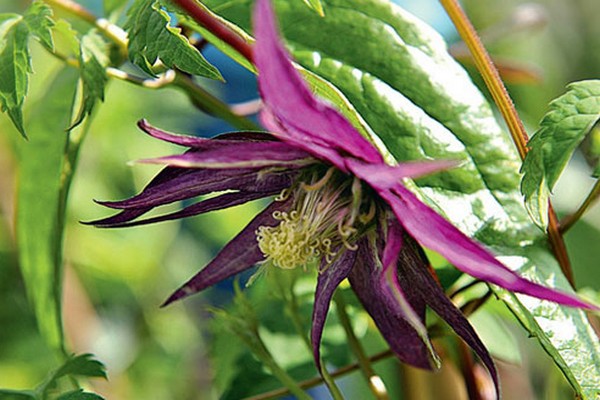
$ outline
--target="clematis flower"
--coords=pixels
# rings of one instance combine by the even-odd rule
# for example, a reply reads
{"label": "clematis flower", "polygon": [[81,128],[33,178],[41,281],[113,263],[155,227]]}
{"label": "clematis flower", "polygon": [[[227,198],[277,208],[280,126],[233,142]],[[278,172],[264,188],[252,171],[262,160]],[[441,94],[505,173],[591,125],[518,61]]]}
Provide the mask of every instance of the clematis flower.
{"label": "clematis flower", "polygon": [[[208,139],[170,134],[141,121],[139,127],[155,138],[188,147],[186,153],[146,161],[168,165],[137,195],[127,200],[100,203],[122,211],[114,216],[92,223],[104,227],[126,227],[186,217],[233,206],[257,199],[275,196],[274,200],[225,246],[209,264],[169,297],[167,304],[198,292],[260,263],[265,268],[318,268],[311,334],[315,360],[320,369],[320,342],[331,299],[337,287],[346,279],[392,349],[402,361],[418,367],[432,369],[438,362],[425,329],[425,308],[430,306],[479,355],[497,385],[497,374],[491,357],[467,320],[446,296],[430,271],[422,246],[438,252],[460,270],[476,278],[513,291],[575,307],[591,307],[573,296],[525,280],[498,261],[491,252],[465,235],[415,196],[401,181],[405,178],[414,178],[454,166],[454,162],[445,161],[388,165],[375,146],[358,132],[337,110],[314,96],[293,65],[279,38],[274,15],[268,0],[258,0],[254,15],[254,59],[259,72],[258,83],[264,106],[259,118],[270,133],[233,132]],[[219,193],[176,212],[146,219],[137,219],[157,206],[212,193]]]}

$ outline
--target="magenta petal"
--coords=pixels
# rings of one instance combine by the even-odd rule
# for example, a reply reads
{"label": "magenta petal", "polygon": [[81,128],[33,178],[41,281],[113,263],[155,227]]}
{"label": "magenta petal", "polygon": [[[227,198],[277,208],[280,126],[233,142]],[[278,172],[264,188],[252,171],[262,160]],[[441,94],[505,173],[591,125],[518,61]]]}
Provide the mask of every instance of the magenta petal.
{"label": "magenta petal", "polygon": [[[314,359],[318,370],[321,371],[320,349],[320,345],[324,326],[332,297],[336,289],[343,280],[347,277],[355,262],[356,258],[356,252],[347,250],[336,260],[323,271],[319,273],[315,295],[312,317],[311,339],[313,350]],[[325,268],[325,259],[321,264],[321,268]]]}
{"label": "magenta petal", "polygon": [[288,131],[294,133],[292,136],[294,140],[287,136],[282,138],[290,143],[290,144],[302,149],[320,159],[328,162],[346,173],[347,169],[345,159],[338,151],[302,133],[297,133],[293,128],[287,127],[285,129],[272,113],[267,109],[263,109],[260,115],[260,119],[263,125],[268,129],[274,132],[283,132]]}
{"label": "magenta petal", "polygon": [[[400,308],[396,300],[382,284],[382,268],[377,266],[378,262],[376,251],[367,238],[360,240],[359,245],[356,265],[351,271],[348,278],[354,291],[366,310],[370,314],[381,333],[400,360],[417,367],[427,369],[432,369],[430,350],[419,335],[404,318],[404,313]],[[424,323],[425,309],[425,304],[419,295],[415,294],[415,289],[410,282],[406,281],[404,277],[400,277],[399,284],[409,303],[422,323]]]}
{"label": "magenta petal", "polygon": [[252,267],[263,260],[264,256],[258,247],[255,231],[261,226],[273,227],[281,222],[272,217],[275,211],[281,211],[289,209],[292,203],[292,198],[282,202],[275,201],[268,207],[253,219],[242,231],[224,247],[210,263],[170,296],[163,305],[164,306],[205,289],[217,283]]}
{"label": "magenta petal", "polygon": [[256,39],[254,54],[255,63],[259,72],[258,81],[261,94],[266,107],[280,122],[284,128],[290,126],[293,130],[282,132],[277,132],[298,142],[308,140],[321,142],[332,148],[340,149],[360,159],[370,162],[381,162],[382,158],[376,148],[359,133],[338,111],[316,98],[292,64],[290,57],[280,41],[274,14],[269,0],[258,0],[254,13],[254,32]]}
{"label": "magenta petal", "polygon": [[499,392],[499,385],[497,371],[493,361],[485,346],[481,341],[467,319],[464,316],[460,310],[456,308],[427,270],[428,260],[420,247],[412,238],[405,236],[405,247],[412,249],[404,253],[404,257],[399,264],[400,268],[400,273],[406,276],[406,279],[412,283],[416,289],[420,291],[428,306],[432,308],[440,317],[444,319],[457,334],[474,350],[485,365],[489,372],[494,382],[497,396]]}
{"label": "magenta petal", "polygon": [[381,188],[389,188],[398,184],[398,182],[405,178],[417,178],[437,172],[450,169],[458,166],[461,162],[454,160],[422,161],[401,163],[395,166],[390,166],[382,163],[378,164],[368,164],[357,160],[347,159],[346,162],[347,168],[358,176],[363,177],[368,177],[368,182]]}
{"label": "magenta petal", "polygon": [[509,290],[573,307],[593,309],[597,308],[579,299],[575,296],[542,286],[522,278],[502,264],[487,250],[461,232],[446,220],[422,202],[411,192],[401,185],[396,185],[392,192],[380,189],[379,194],[390,204],[396,216],[406,230],[422,245],[438,252],[457,268],[474,277],[497,285]]}

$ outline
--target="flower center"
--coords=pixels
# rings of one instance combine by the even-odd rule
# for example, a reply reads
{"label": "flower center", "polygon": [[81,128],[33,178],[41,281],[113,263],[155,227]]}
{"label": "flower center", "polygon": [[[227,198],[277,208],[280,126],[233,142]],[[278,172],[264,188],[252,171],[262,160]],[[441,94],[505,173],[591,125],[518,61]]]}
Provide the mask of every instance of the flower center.
{"label": "flower center", "polygon": [[353,180],[331,168],[321,177],[316,172],[292,189],[285,189],[276,200],[286,199],[292,195],[294,199],[294,205],[291,211],[275,211],[272,216],[280,222],[277,226],[271,227],[262,226],[257,229],[256,234],[259,248],[267,260],[279,268],[286,269],[309,265],[324,257],[327,265],[333,261],[341,248],[356,249],[351,243],[360,226],[372,219],[374,212],[374,204],[371,205],[372,210],[366,214],[359,214],[363,202],[361,198],[361,183],[356,178]]}

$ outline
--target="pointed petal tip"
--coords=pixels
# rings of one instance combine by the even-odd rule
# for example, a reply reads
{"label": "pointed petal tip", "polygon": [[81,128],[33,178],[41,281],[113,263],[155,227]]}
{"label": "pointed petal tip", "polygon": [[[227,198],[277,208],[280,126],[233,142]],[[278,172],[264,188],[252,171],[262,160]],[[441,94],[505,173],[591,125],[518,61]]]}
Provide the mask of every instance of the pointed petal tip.
{"label": "pointed petal tip", "polygon": [[152,127],[151,126],[145,118],[141,118],[143,119],[138,120],[137,125],[140,129],[147,132],[148,129]]}
{"label": "pointed petal tip", "polygon": [[174,293],[168,298],[160,305],[160,308],[164,308],[183,297],[183,294],[180,294],[180,291],[177,291]]}

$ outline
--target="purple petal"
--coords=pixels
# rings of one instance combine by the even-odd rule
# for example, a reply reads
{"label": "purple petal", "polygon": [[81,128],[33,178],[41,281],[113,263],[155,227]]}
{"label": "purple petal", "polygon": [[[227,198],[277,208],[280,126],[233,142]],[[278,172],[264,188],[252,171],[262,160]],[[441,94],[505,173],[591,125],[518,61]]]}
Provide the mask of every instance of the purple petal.
{"label": "purple petal", "polygon": [[274,115],[267,109],[263,109],[260,115],[260,119],[263,125],[268,129],[274,132],[284,132],[288,131],[294,133],[293,137],[301,138],[295,141],[288,138],[289,142],[313,155],[317,158],[327,161],[341,170],[347,173],[347,169],[344,156],[334,149],[318,141],[316,141],[309,136],[295,130],[289,126],[284,128]]}
{"label": "purple petal", "polygon": [[[319,273],[315,295],[312,318],[311,339],[313,350],[314,359],[318,370],[321,371],[320,345],[324,326],[332,297],[336,289],[343,280],[347,277],[355,262],[356,258],[356,251],[346,250],[343,254],[323,271]],[[321,268],[326,267],[324,258],[321,264]]]}
{"label": "purple petal", "polygon": [[108,218],[88,223],[99,227],[130,227],[184,218],[193,216],[208,212],[227,208],[242,204],[254,200],[274,195],[280,193],[281,189],[268,192],[241,192],[229,193],[202,201],[175,212],[142,220],[132,221],[152,208],[132,209],[127,209],[116,215]]}
{"label": "purple petal", "polygon": [[143,119],[138,122],[138,127],[151,136],[160,140],[188,147],[206,149],[226,145],[228,141],[272,141],[275,139],[270,135],[265,133],[255,132],[234,132],[222,134],[216,137],[211,139],[192,136],[178,135],[164,131],[149,124],[146,120]]}
{"label": "purple petal", "polygon": [[274,212],[289,209],[294,200],[291,197],[285,201],[280,202],[276,201],[258,215],[233,239],[224,247],[210,263],[170,296],[162,306],[165,306],[173,302],[205,289],[221,281],[250,268],[264,259],[264,256],[258,247],[255,231],[261,226],[273,227],[281,222],[272,217]]}
{"label": "purple petal", "polygon": [[592,309],[599,309],[579,299],[575,296],[545,287],[522,278],[495,259],[493,255],[476,242],[469,238],[437,213],[422,202],[411,192],[401,185],[396,185],[392,191],[378,190],[379,194],[390,204],[396,216],[406,230],[421,244],[439,253],[460,270],[474,277],[497,285],[514,292],[524,293],[531,296],[574,307]]}
{"label": "purple petal", "polygon": [[[432,369],[429,348],[413,328],[404,318],[403,313],[394,297],[390,295],[389,291],[382,288],[382,268],[377,266],[378,262],[376,252],[368,238],[363,238],[359,243],[356,266],[349,273],[349,280],[354,291],[366,310],[370,314],[381,333],[397,356],[403,361],[414,366],[426,369]],[[423,324],[425,312],[425,304],[420,296],[416,295],[411,283],[406,281],[403,277],[399,277],[399,284],[412,308]]]}
{"label": "purple petal", "polygon": [[416,313],[411,304],[401,285],[397,267],[399,259],[402,256],[404,263],[407,257],[404,253],[412,249],[403,247],[403,232],[402,228],[396,219],[392,218],[387,223],[386,232],[381,232],[383,224],[380,224],[379,232],[378,236],[385,239],[383,254],[381,258],[383,266],[383,273],[381,276],[381,286],[382,290],[386,291],[390,297],[396,300],[398,310],[401,311],[403,317],[410,325],[428,347],[431,358],[435,365],[439,367],[439,361],[429,339],[427,330],[423,322],[423,318]]}
{"label": "purple petal", "polygon": [[302,167],[317,162],[311,155],[286,143],[273,141],[265,142],[236,142],[232,141],[225,146],[213,147],[206,150],[187,152],[183,154],[144,160],[140,162],[166,164],[170,166],[190,168],[226,169],[276,167],[286,166],[291,167]]}
{"label": "purple petal", "polygon": [[108,207],[120,209],[135,208],[145,208],[154,207],[218,191],[231,190],[264,192],[277,189],[281,190],[291,185],[292,179],[296,175],[296,171],[281,171],[268,173],[263,171],[241,169],[237,170],[189,169],[173,168],[166,168],[153,179],[140,194],[125,200],[99,203]]}
{"label": "purple petal", "polygon": [[499,385],[497,373],[493,360],[485,347],[468,321],[459,309],[457,309],[430,274],[428,270],[428,261],[423,251],[417,243],[411,238],[405,235],[405,248],[411,249],[403,253],[404,257],[399,264],[401,274],[406,275],[406,279],[412,283],[416,289],[420,291],[423,298],[432,309],[451,326],[454,331],[474,350],[485,365],[489,372],[494,382],[497,396],[499,392]]}
{"label": "purple petal", "polygon": [[382,157],[373,145],[368,141],[335,109],[315,97],[293,65],[287,52],[280,41],[273,11],[269,0],[259,0],[254,11],[254,32],[256,39],[254,50],[255,63],[259,72],[258,81],[261,94],[265,105],[286,130],[278,133],[282,135],[282,139],[291,140],[296,144],[308,140],[319,142],[328,147],[341,150],[367,162],[382,162]]}
{"label": "purple petal", "polygon": [[347,159],[346,164],[349,170],[360,176],[369,176],[369,182],[382,188],[389,188],[397,185],[399,181],[405,178],[417,178],[434,173],[450,169],[459,166],[461,161],[453,160],[425,161],[401,163],[395,166],[390,166],[382,163],[376,164],[369,164],[351,159]]}

